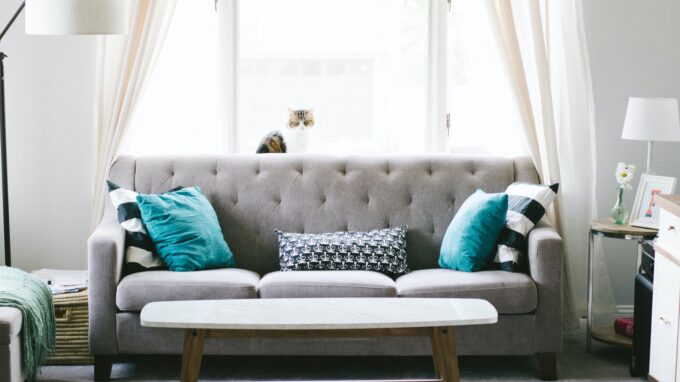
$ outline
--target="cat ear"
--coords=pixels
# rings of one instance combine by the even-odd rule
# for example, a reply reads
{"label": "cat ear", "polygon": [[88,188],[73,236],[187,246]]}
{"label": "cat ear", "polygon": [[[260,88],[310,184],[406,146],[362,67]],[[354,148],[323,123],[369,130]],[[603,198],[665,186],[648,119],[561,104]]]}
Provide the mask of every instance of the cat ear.
{"label": "cat ear", "polygon": [[294,110],[289,107],[288,108],[288,112],[290,113],[294,113]]}

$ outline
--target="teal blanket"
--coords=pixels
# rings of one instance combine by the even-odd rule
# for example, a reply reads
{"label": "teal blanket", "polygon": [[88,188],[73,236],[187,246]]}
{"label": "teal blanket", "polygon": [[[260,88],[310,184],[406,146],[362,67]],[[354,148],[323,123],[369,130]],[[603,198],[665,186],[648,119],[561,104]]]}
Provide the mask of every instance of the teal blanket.
{"label": "teal blanket", "polygon": [[22,366],[26,376],[30,381],[34,380],[40,365],[54,348],[56,333],[55,320],[52,293],[45,283],[33,276],[16,268],[0,267],[0,306],[7,307],[13,307],[21,311],[22,315],[21,341],[22,355]]}

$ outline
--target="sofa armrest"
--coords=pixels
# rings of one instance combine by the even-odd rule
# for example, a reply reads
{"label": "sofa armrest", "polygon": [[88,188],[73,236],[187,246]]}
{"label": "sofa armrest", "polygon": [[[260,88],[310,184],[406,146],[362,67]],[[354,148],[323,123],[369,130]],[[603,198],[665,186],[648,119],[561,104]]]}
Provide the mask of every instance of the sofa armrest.
{"label": "sofa armrest", "polygon": [[554,228],[545,222],[540,222],[530,233],[528,237],[528,259],[530,275],[536,284],[537,290],[537,307],[535,313],[535,344],[537,353],[547,353],[558,352],[562,349],[563,333],[563,281],[564,273],[563,269],[564,259],[563,240]]}
{"label": "sofa armrest", "polygon": [[121,277],[125,247],[125,231],[119,223],[113,206],[109,204],[101,222],[89,238],[88,243],[89,304],[89,342],[91,353],[95,355],[109,355],[116,354],[116,289]]}
{"label": "sofa armrest", "polygon": [[21,330],[22,324],[22,315],[20,310],[12,307],[0,307],[0,345],[8,345],[14,341],[18,336]]}
{"label": "sofa armrest", "polygon": [[22,314],[20,310],[12,307],[0,307],[0,381],[17,382],[21,382],[25,380],[22,368],[21,355],[21,343],[19,334],[22,326]]}

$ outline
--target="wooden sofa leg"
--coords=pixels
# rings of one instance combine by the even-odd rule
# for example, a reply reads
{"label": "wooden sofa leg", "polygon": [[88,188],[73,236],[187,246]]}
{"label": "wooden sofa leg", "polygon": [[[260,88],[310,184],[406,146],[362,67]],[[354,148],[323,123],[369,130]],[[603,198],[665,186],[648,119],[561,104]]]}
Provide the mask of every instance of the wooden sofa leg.
{"label": "wooden sofa leg", "polygon": [[113,360],[113,356],[105,355],[96,355],[94,361],[94,380],[98,382],[105,382],[110,380],[111,373],[112,369]]}
{"label": "wooden sofa leg", "polygon": [[557,364],[556,353],[537,353],[538,362],[539,366],[539,376],[541,380],[548,381],[553,381],[557,380]]}

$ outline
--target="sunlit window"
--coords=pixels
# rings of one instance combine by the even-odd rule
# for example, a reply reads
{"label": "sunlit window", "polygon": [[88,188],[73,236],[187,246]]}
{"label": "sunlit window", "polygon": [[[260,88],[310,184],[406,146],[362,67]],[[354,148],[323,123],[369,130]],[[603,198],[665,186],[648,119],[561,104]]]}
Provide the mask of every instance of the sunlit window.
{"label": "sunlit window", "polygon": [[[428,11],[427,0],[249,0],[239,2],[240,47],[238,88],[239,122],[239,152],[252,152],[262,136],[272,130],[279,129],[292,140],[307,139],[307,151],[348,152],[425,151],[427,114]],[[299,134],[287,127],[288,109],[313,109],[316,125]],[[298,138],[302,133],[309,136]]]}
{"label": "sunlit window", "polygon": [[451,122],[449,144],[451,152],[511,156],[528,155],[521,127],[522,123],[507,70],[508,65],[504,62],[498,34],[491,22],[492,13],[490,2],[477,0],[454,1],[448,31],[449,35],[448,86],[448,100]]}
{"label": "sunlit window", "polygon": [[[491,2],[480,0],[453,0],[451,11],[444,0],[220,0],[216,12],[214,0],[179,1],[162,50],[123,141],[121,152],[135,155],[164,154],[254,153],[261,139],[269,132],[279,129],[289,143],[291,151],[334,153],[405,153],[437,151],[513,156],[526,154],[520,118],[496,31],[491,20]],[[288,127],[289,110],[313,110],[315,125],[307,129]],[[448,131],[444,121],[447,111],[451,116]],[[443,93],[432,89],[446,83]]]}
{"label": "sunlit window", "polygon": [[138,155],[219,153],[224,152],[225,131],[219,120],[219,112],[222,102],[219,98],[218,75],[220,69],[217,46],[219,42],[217,28],[218,20],[213,0],[177,1],[176,9],[161,52],[147,84],[143,97],[139,102],[121,146],[120,153]]}

